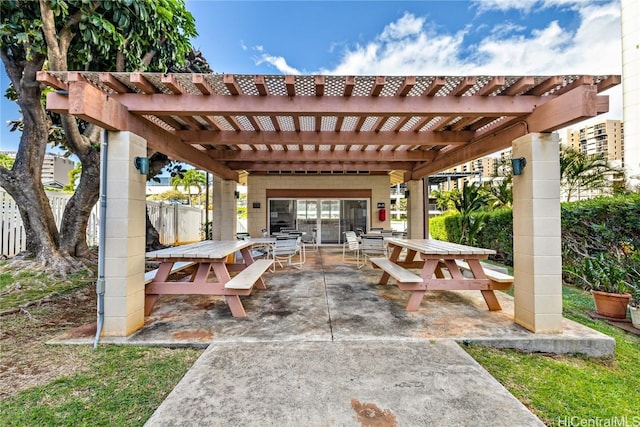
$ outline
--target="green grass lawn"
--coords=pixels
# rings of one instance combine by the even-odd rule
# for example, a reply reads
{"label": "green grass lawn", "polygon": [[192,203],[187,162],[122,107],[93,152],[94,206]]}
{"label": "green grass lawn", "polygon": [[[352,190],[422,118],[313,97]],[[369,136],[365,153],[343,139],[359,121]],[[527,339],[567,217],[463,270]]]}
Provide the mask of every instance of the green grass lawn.
{"label": "green grass lawn", "polygon": [[141,426],[148,419],[201,353],[200,349],[172,349],[147,347],[115,346],[103,346],[95,352],[86,346],[76,347],[75,351],[88,361],[89,369],[67,377],[61,377],[45,385],[26,390],[0,403],[0,426]]}
{"label": "green grass lawn", "polygon": [[[28,344],[29,352],[43,352],[40,357],[79,360],[83,365],[82,369],[0,399],[0,426],[34,426],[63,425],[86,426],[140,426],[147,420],[202,352],[197,349],[179,349],[102,345],[95,352],[88,346],[48,346]],[[616,338],[616,357],[608,359],[533,354],[471,346],[464,348],[512,393],[548,425],[626,425],[640,425],[640,339],[605,323],[588,317],[585,312],[593,309],[592,296],[581,290],[564,287],[564,316]],[[24,330],[32,319],[41,316],[46,319],[46,306],[30,309],[30,315],[1,318],[3,333],[17,335],[17,342],[30,342],[31,338]],[[0,272],[0,307],[6,309],[25,303],[28,298],[15,296],[16,277]],[[36,301],[52,293],[51,287],[46,286],[47,278],[27,274],[17,280],[20,286],[34,289],[29,298]],[[80,275],[54,291],[63,294],[87,285],[87,276]]]}
{"label": "green grass lawn", "polygon": [[585,313],[594,309],[590,294],[581,290],[565,286],[563,294],[564,316],[615,338],[616,342],[615,357],[607,359],[522,353],[514,350],[502,350],[471,346],[464,348],[513,394],[548,425],[562,426],[579,425],[640,425],[640,339],[636,336],[625,332],[602,321],[592,319]]}

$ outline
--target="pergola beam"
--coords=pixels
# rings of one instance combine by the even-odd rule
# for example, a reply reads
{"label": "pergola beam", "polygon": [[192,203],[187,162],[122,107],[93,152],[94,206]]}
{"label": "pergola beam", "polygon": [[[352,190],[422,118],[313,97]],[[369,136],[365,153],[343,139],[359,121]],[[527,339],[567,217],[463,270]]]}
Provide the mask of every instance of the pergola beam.
{"label": "pergola beam", "polygon": [[351,116],[355,117],[382,116],[512,116],[527,114],[537,107],[555,98],[554,96],[482,97],[466,96],[448,97],[335,97],[297,96],[293,97],[279,96],[250,96],[246,95],[205,97],[197,95],[183,95],[151,94],[143,97],[138,94],[121,94],[113,96],[133,113],[153,115],[201,115],[240,116],[254,115],[259,116]]}
{"label": "pergola beam", "polygon": [[208,154],[212,159],[223,161],[255,161],[257,156],[262,161],[268,162],[272,161],[293,162],[350,161],[385,162],[389,162],[410,161],[411,162],[433,160],[436,155],[436,151],[424,151],[420,150],[408,151],[386,151],[382,152],[370,151],[343,151],[345,150],[331,151],[326,150],[320,151],[311,151],[307,150],[301,151],[286,151],[282,150],[272,151],[262,150],[258,153],[238,150],[211,150]]}
{"label": "pergola beam", "polygon": [[414,145],[460,145],[469,142],[476,134],[472,131],[453,131],[399,132],[388,131],[372,132],[357,132],[353,131],[331,132],[296,132],[292,131],[270,132],[233,131],[178,131],[174,133],[177,138],[187,143],[194,144],[229,145],[246,144],[293,144],[316,145],[389,145],[393,146],[409,144]]}
{"label": "pergola beam", "polygon": [[359,162],[325,163],[287,162],[256,162],[228,162],[229,167],[239,170],[245,170],[251,172],[291,171],[341,171],[345,172],[352,171],[360,171],[387,172],[393,170],[398,170],[411,171],[416,164],[408,162]]}
{"label": "pergola beam", "polygon": [[111,131],[130,131],[146,139],[149,147],[165,154],[171,158],[191,164],[199,168],[207,170],[224,179],[238,181],[238,173],[217,161],[205,155],[195,148],[179,142],[170,132],[166,131],[142,117],[129,114],[126,108],[116,100],[85,81],[69,81],[69,95],[59,94],[54,92],[47,95],[47,109],[63,114],[70,114]]}

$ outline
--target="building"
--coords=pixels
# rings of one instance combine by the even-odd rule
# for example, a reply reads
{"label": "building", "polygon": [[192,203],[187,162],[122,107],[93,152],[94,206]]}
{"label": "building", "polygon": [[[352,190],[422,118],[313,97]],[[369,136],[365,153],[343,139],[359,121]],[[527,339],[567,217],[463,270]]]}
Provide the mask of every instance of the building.
{"label": "building", "polygon": [[[41,180],[44,186],[51,187],[59,189],[68,184],[70,179],[69,174],[75,167],[75,162],[72,160],[66,157],[51,153],[46,153],[43,162],[41,176]],[[17,152],[0,152],[12,158],[16,157]]]}
{"label": "building", "polygon": [[640,57],[639,53],[640,39],[640,32],[637,24],[640,20],[640,3],[634,0],[621,0],[620,4],[621,12],[622,60],[623,117],[625,124],[624,132],[627,143],[624,154],[627,185],[631,188],[640,188],[640,65]]}
{"label": "building", "polygon": [[462,188],[464,182],[475,183],[480,183],[490,181],[502,174],[501,167],[509,161],[511,157],[511,149],[507,149],[490,156],[487,156],[468,162],[462,164],[438,174],[430,176],[431,190],[450,190],[454,188]]}
{"label": "building", "polygon": [[593,124],[574,130],[570,128],[567,132],[567,145],[588,154],[603,154],[612,165],[619,167],[625,167],[624,156],[624,129],[623,122],[619,120],[607,120],[605,121]]}

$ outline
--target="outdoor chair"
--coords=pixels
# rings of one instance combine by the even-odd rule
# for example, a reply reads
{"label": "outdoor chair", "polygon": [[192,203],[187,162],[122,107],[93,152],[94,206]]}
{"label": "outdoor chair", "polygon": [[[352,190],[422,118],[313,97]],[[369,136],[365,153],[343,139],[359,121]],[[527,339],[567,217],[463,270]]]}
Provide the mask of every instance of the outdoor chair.
{"label": "outdoor chair", "polygon": [[307,231],[307,233],[303,235],[301,240],[305,247],[305,251],[308,246],[312,247],[311,251],[317,251],[318,247],[317,246],[317,229],[313,227],[311,235]]}
{"label": "outdoor chair", "polygon": [[[282,261],[286,261],[286,265],[290,265],[300,269],[303,262],[303,256],[301,250],[301,246],[298,237],[292,236],[280,236],[276,238],[275,243],[271,246],[269,254],[274,261],[270,270],[275,272],[277,263],[282,269],[284,266]],[[293,259],[297,254],[300,260],[294,264]]]}
{"label": "outdoor chair", "polygon": [[379,236],[375,235],[365,235],[361,236],[360,246],[360,250],[362,254],[363,258],[363,262],[362,266],[366,265],[368,258],[373,257],[377,257],[382,256],[388,259],[388,254],[383,235],[381,233]]}
{"label": "outdoor chair", "polygon": [[344,233],[345,239],[343,243],[343,256],[342,258],[344,263],[346,260],[346,251],[349,250],[355,255],[357,268],[361,268],[364,264],[360,265],[360,243],[356,234],[354,231],[348,231]]}
{"label": "outdoor chair", "polygon": [[306,261],[306,246],[303,240],[304,232],[297,230],[291,230],[288,232],[288,236],[297,238],[297,240],[301,256],[301,262],[303,265]]}

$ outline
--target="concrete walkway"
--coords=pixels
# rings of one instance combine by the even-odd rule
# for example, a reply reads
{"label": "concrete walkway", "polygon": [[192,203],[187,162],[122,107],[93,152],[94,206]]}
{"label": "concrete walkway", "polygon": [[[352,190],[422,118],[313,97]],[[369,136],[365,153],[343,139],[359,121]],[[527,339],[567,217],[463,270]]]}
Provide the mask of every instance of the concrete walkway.
{"label": "concrete walkway", "polygon": [[543,426],[541,422],[453,341],[417,342],[380,341],[289,342],[212,343],[145,425],[147,426],[293,426],[475,426]]}
{"label": "concrete walkway", "polygon": [[[490,313],[479,291],[428,292],[418,312],[405,312],[405,307],[409,294],[392,285],[377,285],[381,272],[370,267],[356,269],[354,261],[343,262],[340,248],[322,248],[320,252],[308,253],[306,262],[301,270],[289,267],[265,274],[266,290],[256,290],[242,301],[249,317],[242,319],[233,318],[223,298],[206,296],[162,296],[141,331],[126,338],[103,338],[102,342],[134,345],[199,346],[207,349],[149,421],[148,425],[223,426],[417,426],[467,425],[518,426],[540,425],[538,420],[459,347],[460,342],[554,353],[581,353],[593,356],[605,356],[614,353],[615,340],[565,318],[563,334],[534,334],[513,324],[513,298],[501,292],[497,293],[503,311]],[[85,335],[70,333],[56,343],[92,343],[94,330]]]}

